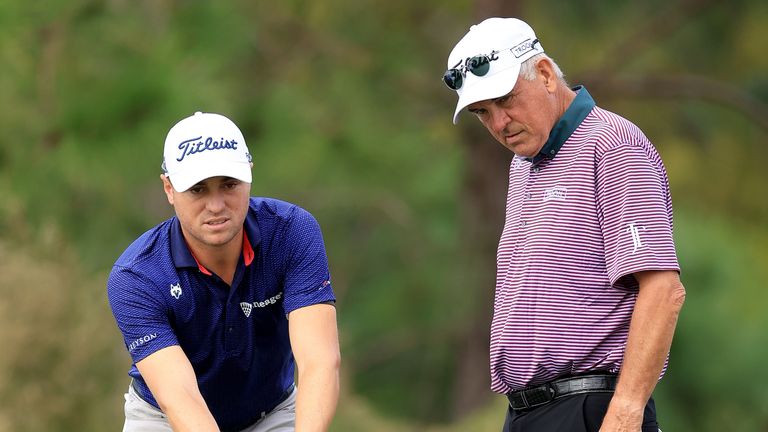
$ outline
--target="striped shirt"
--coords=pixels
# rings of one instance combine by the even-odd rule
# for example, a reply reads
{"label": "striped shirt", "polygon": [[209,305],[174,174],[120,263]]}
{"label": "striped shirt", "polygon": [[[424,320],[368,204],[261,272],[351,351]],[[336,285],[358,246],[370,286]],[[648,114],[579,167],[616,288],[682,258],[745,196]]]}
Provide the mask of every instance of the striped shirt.
{"label": "striped shirt", "polygon": [[639,285],[631,274],[645,270],[679,270],[672,234],[672,207],[666,171],[656,150],[637,126],[617,115],[597,107],[585,88],[577,86],[577,96],[553,129],[540,155],[532,159],[516,157],[511,162],[505,222],[497,253],[497,275],[490,345],[491,387],[494,392],[506,393],[552,380],[561,376],[598,371],[619,372]]}

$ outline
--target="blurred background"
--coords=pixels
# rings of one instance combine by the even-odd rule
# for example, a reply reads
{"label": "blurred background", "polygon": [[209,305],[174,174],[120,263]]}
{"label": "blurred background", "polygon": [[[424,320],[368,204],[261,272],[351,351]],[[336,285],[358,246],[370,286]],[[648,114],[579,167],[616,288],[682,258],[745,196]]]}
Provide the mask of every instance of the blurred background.
{"label": "blurred background", "polygon": [[491,15],[520,16],[532,25],[549,55],[559,63],[571,84],[585,84],[599,105],[633,120],[656,145],[667,166],[675,209],[675,237],[688,295],[673,344],[669,371],[654,393],[664,431],[768,431],[768,223],[768,3],[764,1],[664,0],[504,1],[500,0],[342,1],[69,0],[52,2],[0,1],[0,158],[0,431],[120,431],[130,361],[105,299],[105,279],[115,259],[135,237],[171,215],[159,182],[162,143],[169,126],[198,110],[225,113],[242,128],[255,162],[252,192],[297,203],[314,213],[323,228],[336,292],[343,354],[342,393],[333,431],[498,431],[503,421],[506,399],[489,391],[488,344],[496,246],[502,223],[509,155],[468,115],[456,126],[450,124],[456,97],[441,82],[448,53],[471,24]]}

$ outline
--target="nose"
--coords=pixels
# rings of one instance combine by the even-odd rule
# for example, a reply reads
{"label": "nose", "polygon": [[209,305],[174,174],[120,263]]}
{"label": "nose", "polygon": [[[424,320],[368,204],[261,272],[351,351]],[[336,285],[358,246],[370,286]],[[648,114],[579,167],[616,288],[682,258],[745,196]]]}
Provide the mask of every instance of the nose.
{"label": "nose", "polygon": [[508,125],[512,120],[505,110],[495,107],[490,107],[491,120],[490,124],[494,132],[498,135],[502,135],[504,131]]}
{"label": "nose", "polygon": [[210,193],[206,202],[206,206],[207,210],[211,213],[216,214],[222,211],[226,207],[225,202],[225,197],[220,191],[214,191]]}

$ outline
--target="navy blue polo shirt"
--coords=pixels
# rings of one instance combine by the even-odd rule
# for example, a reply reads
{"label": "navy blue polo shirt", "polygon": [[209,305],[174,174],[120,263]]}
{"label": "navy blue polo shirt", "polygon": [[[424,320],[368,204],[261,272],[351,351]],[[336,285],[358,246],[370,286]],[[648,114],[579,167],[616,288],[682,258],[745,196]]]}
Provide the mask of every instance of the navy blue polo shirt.
{"label": "navy blue polo shirt", "polygon": [[231,286],[198,264],[185,242],[178,219],[173,217],[140,236],[117,260],[106,284],[110,305],[133,362],[129,375],[134,378],[141,396],[154,406],[159,406],[134,364],[164,347],[179,345],[188,357],[195,371],[201,393],[221,430],[239,430],[253,423],[277,405],[294,383],[294,361],[289,341],[287,314],[298,308],[335,300],[331,285],[326,253],[319,225],[310,213],[295,205],[270,198],[251,198],[244,226],[243,251]]}

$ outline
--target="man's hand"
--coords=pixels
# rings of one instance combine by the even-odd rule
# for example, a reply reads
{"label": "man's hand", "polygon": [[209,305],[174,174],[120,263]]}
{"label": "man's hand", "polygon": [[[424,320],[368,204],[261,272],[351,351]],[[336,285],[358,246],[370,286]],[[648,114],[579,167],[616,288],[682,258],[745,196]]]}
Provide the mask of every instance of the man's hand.
{"label": "man's hand", "polygon": [[645,404],[638,409],[637,404],[630,401],[622,401],[618,400],[614,397],[611,401],[599,432],[640,432],[643,420]]}

